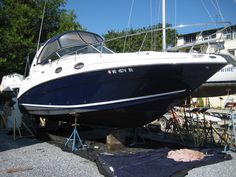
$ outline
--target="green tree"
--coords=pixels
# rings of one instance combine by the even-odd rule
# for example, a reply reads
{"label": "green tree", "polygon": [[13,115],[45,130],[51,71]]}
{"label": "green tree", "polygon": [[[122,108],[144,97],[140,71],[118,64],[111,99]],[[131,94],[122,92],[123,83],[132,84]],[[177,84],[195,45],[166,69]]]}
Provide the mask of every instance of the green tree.
{"label": "green tree", "polygon": [[200,107],[204,107],[204,102],[203,98],[197,98],[197,106]]}
{"label": "green tree", "polygon": [[[0,67],[0,77],[6,74],[14,72],[23,73],[25,65],[25,58],[28,53],[36,50],[42,15],[45,0],[16,0],[0,0]],[[42,30],[41,42],[45,42],[49,38],[58,33],[69,30],[82,29],[81,25],[76,22],[76,16],[74,12],[63,9],[66,3],[66,0],[47,0],[44,22]]]}
{"label": "green tree", "polygon": [[[127,31],[124,30],[120,32],[117,32],[113,30],[108,31],[104,36],[105,40],[107,40],[107,41],[106,45],[111,49],[116,52],[133,52],[141,50],[142,51],[148,50],[159,51],[162,49],[162,30],[161,30],[150,32],[153,29],[161,29],[162,25],[163,24],[159,24],[147,28],[133,29],[131,29]],[[167,35],[167,46],[174,46],[176,41],[175,38],[177,34],[176,30],[172,29],[169,29],[166,31]],[[169,24],[167,24],[167,28],[168,27],[172,26]],[[133,35],[135,34],[139,34],[140,32],[140,35]],[[112,39],[117,39],[115,40],[110,40]]]}

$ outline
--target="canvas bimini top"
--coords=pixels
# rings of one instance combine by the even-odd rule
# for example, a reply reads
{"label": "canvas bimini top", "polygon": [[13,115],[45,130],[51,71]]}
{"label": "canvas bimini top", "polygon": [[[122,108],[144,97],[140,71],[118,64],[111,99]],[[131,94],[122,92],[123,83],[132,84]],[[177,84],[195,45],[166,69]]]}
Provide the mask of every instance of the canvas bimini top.
{"label": "canvas bimini top", "polygon": [[66,55],[82,54],[89,53],[112,53],[112,51],[105,47],[103,44],[104,41],[102,37],[97,34],[89,32],[81,31],[68,31],[70,32],[65,32],[57,35],[47,41],[44,45],[39,55],[37,63],[40,64],[44,64],[48,63],[49,60],[53,61],[58,59]]}

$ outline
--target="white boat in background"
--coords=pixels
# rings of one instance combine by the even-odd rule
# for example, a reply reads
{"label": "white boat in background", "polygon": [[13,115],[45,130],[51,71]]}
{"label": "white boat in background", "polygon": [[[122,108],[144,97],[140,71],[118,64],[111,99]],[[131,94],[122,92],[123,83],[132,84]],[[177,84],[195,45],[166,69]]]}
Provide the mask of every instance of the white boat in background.
{"label": "white boat in background", "polygon": [[21,127],[22,121],[22,114],[19,109],[18,104],[17,95],[24,79],[24,76],[16,73],[14,73],[2,77],[2,79],[0,87],[0,116],[3,116],[6,122],[5,123],[6,128],[12,128],[17,127],[17,128]]}
{"label": "white boat in background", "polygon": [[[197,53],[210,53],[210,51],[216,51],[217,54],[222,56],[226,59],[228,63],[225,67],[221,69],[215,74],[205,82],[197,89],[195,91],[192,95],[192,97],[211,97],[222,96],[230,94],[235,94],[236,92],[236,57],[233,55],[229,53],[222,53],[220,49],[222,48],[218,48],[219,42],[222,46],[223,44],[223,39],[221,38],[211,39],[211,35],[207,36],[206,37],[206,38],[210,38],[209,40],[205,40],[203,41],[200,39],[197,41],[174,47],[168,49],[168,51],[172,52],[183,51],[189,51],[187,50]],[[223,31],[227,29],[227,27],[226,27],[219,30],[222,34],[224,32]],[[204,46],[209,46],[207,47],[202,47]],[[197,50],[195,50],[195,46]],[[214,33],[215,34],[218,32]]]}
{"label": "white boat in background", "polygon": [[194,97],[211,97],[227,95],[236,93],[236,61],[235,57],[229,54],[225,55],[226,54],[222,54],[220,55],[224,55],[228,62],[228,65],[221,69],[215,74],[205,82],[191,95]]}
{"label": "white boat in background", "polygon": [[0,93],[9,92],[15,92],[17,94],[22,83],[24,79],[24,76],[17,73],[12,73],[14,74],[10,74],[2,77],[2,79],[0,87]]}

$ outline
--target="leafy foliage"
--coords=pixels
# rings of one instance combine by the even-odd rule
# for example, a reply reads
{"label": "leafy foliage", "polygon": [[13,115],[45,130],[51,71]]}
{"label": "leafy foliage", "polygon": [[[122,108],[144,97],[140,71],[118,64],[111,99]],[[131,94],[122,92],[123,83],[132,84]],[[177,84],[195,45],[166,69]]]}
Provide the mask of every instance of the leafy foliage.
{"label": "leafy foliage", "polygon": [[197,98],[197,106],[200,107],[204,107],[204,102],[203,98]]}
{"label": "leafy foliage", "polygon": [[[25,58],[27,54],[36,50],[42,15],[45,0],[0,0],[0,73],[0,78],[4,75],[15,72],[22,73],[24,72],[25,62],[26,62]],[[131,37],[121,38],[107,43],[108,47],[117,52],[132,52],[142,50],[150,50],[157,51],[162,49],[162,31],[143,33],[144,31],[160,28],[162,24],[160,24],[146,28],[132,29],[128,31],[117,32],[113,30],[108,31],[103,37],[107,40],[123,36],[128,36],[131,34],[144,33],[140,35],[136,35]],[[66,0],[47,0],[46,8],[43,27],[42,29],[41,42],[44,42],[51,37],[59,33],[70,30],[82,29],[82,26],[76,22],[76,16],[74,12],[63,9],[66,3]],[[175,45],[176,30],[167,30],[167,45]]]}
{"label": "leafy foliage", "polygon": [[[107,41],[106,45],[111,49],[116,52],[125,52],[146,51],[150,51],[150,50],[154,51],[158,51],[162,50],[162,29],[161,31],[162,24],[158,24],[147,28],[135,29],[131,29],[128,31],[117,32],[113,30],[108,31],[108,33],[104,35],[105,40],[107,40]],[[176,30],[167,29],[166,34],[167,38],[167,46],[174,46],[175,44],[177,34]],[[169,24],[167,24],[167,28],[168,27],[172,26]],[[140,32],[140,35],[133,35],[135,34],[139,34]],[[161,30],[156,30],[156,29],[160,29]],[[123,38],[119,38],[122,37],[123,35]],[[111,40],[114,39],[116,40]]]}
{"label": "leafy foliage", "polygon": [[[45,0],[4,0],[0,0],[0,64],[0,77],[7,74],[14,72],[23,73],[25,64],[25,58],[28,53],[36,50],[42,15]],[[76,19],[75,13],[72,11],[68,11],[63,8],[67,0],[48,0],[46,6],[45,16],[42,31],[41,42],[43,42],[54,35],[63,31],[73,30],[78,29],[82,29],[81,25],[75,21]]]}

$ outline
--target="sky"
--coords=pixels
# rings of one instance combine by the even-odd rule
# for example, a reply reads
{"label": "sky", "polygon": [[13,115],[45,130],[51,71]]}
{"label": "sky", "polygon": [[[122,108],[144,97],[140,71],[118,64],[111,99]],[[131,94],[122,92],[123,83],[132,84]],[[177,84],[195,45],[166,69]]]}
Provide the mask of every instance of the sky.
{"label": "sky", "polygon": [[[111,30],[120,31],[131,28],[138,28],[147,27],[154,24],[161,23],[162,16],[161,7],[161,0],[67,0],[66,9],[74,11],[77,17],[77,21],[85,28],[89,31],[100,34],[101,35],[106,33]],[[230,21],[234,25],[236,25],[236,0],[166,0],[166,22],[173,25],[181,25],[211,22]],[[195,28],[184,28],[177,31],[181,34],[184,34],[198,31],[204,29],[199,27]],[[211,25],[203,28],[211,29],[217,27],[221,27],[218,25]]]}

